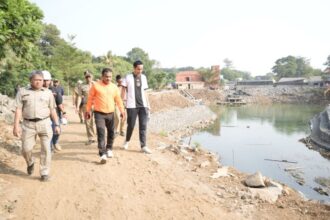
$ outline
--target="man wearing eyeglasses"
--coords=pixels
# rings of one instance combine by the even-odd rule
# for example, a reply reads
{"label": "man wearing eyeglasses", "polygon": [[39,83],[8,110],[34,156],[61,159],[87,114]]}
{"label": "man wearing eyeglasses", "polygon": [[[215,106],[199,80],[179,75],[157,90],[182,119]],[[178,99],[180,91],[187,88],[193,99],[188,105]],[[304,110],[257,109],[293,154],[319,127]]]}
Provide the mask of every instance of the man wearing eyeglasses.
{"label": "man wearing eyeglasses", "polygon": [[[88,71],[88,70],[84,72],[85,81],[78,89],[78,95],[76,98],[77,100],[80,95],[81,99],[81,103],[79,103],[80,104],[83,111],[83,115],[87,114],[86,113],[86,108],[88,97],[89,91],[92,86],[95,82],[93,81],[93,77],[90,71]],[[92,117],[89,118],[85,120],[86,129],[88,140],[86,143],[86,145],[91,145],[91,144],[96,142],[95,137],[96,137],[94,127],[94,118]],[[78,103],[78,100],[75,101],[75,106],[78,111],[79,108]],[[92,111],[91,114],[93,114]]]}

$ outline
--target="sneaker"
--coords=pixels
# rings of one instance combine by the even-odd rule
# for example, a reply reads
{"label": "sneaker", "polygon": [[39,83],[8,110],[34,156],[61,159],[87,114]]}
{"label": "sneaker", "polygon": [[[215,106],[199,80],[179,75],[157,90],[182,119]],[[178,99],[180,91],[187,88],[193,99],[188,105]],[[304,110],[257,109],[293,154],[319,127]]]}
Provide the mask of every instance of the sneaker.
{"label": "sneaker", "polygon": [[103,164],[105,164],[107,160],[107,156],[108,155],[104,154],[99,158],[101,159],[100,163]]}
{"label": "sneaker", "polygon": [[62,147],[58,144],[54,144],[54,149],[57,151],[61,151],[62,149]]}
{"label": "sneaker", "polygon": [[125,136],[125,132],[123,131],[121,131],[120,134],[120,136]]}
{"label": "sneaker", "polygon": [[48,181],[49,180],[49,176],[47,175],[41,175],[41,181],[44,182]]}
{"label": "sneaker", "polygon": [[109,158],[113,158],[114,156],[112,150],[108,150],[107,153],[107,157]]}
{"label": "sneaker", "polygon": [[130,142],[125,141],[123,145],[123,147],[126,151],[128,149],[129,143]]}
{"label": "sneaker", "polygon": [[145,146],[144,147],[143,146],[141,150],[143,153],[150,154],[152,153],[150,149],[146,146]]}
{"label": "sneaker", "polygon": [[27,171],[28,175],[32,175],[34,170],[34,163],[33,163],[27,167]]}

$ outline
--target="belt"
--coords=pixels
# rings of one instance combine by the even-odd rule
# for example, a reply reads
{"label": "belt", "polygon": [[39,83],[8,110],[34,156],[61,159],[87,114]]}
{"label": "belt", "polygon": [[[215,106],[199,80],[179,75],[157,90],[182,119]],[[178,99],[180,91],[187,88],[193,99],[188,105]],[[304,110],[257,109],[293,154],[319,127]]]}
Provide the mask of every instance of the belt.
{"label": "belt", "polygon": [[106,115],[113,114],[113,112],[106,113],[97,111],[94,111],[94,113],[103,114],[101,115]]}
{"label": "belt", "polygon": [[42,118],[38,118],[28,119],[25,118],[23,119],[31,122],[37,122],[48,118],[50,117],[48,117],[41,119]]}

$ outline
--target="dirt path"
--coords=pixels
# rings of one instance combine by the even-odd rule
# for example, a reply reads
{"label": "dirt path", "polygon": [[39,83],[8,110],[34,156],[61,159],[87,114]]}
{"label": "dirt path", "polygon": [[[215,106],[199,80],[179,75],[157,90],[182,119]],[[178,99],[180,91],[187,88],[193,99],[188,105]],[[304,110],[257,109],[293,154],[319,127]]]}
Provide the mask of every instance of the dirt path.
{"label": "dirt path", "polygon": [[[114,158],[108,160],[105,165],[100,165],[96,144],[89,146],[84,145],[86,138],[84,125],[78,122],[78,117],[74,113],[72,108],[67,106],[66,110],[69,117],[69,125],[63,127],[63,133],[60,139],[63,150],[53,156],[50,182],[40,182],[38,166],[32,176],[26,175],[26,166],[22,156],[18,154],[0,154],[0,219],[163,219],[326,219],[330,212],[330,208],[316,204],[304,202],[291,192],[289,197],[283,197],[275,204],[269,204],[262,201],[245,200],[240,193],[247,189],[242,184],[242,174],[231,169],[235,176],[217,180],[211,179],[210,175],[217,169],[216,164],[211,163],[207,169],[199,168],[200,161],[196,157],[190,162],[168,150],[158,149],[159,142],[170,143],[165,138],[158,135],[148,135],[149,145],[154,154],[147,155],[140,152],[136,129],[129,150],[122,150],[123,137],[117,137],[114,144]],[[38,145],[35,150],[35,155],[38,156]]]}
{"label": "dirt path", "polygon": [[[38,165],[33,175],[28,177],[25,173],[26,167],[22,157],[17,156],[7,174],[1,174],[0,177],[11,183],[8,198],[15,198],[11,213],[8,217],[12,217],[16,219],[173,219],[191,219],[196,218],[215,219],[224,218],[229,219],[235,215],[229,215],[211,202],[208,194],[198,189],[203,188],[199,184],[186,178],[185,170],[177,169],[176,164],[162,158],[161,152],[154,150],[154,154],[150,155],[143,154],[139,151],[136,133],[134,134],[132,143],[128,151],[121,150],[120,145],[124,142],[122,137],[116,138],[114,146],[114,158],[108,160],[106,165],[100,165],[96,145],[86,146],[85,128],[83,124],[79,124],[77,116],[73,114],[73,109],[67,107],[70,124],[64,127],[60,142],[63,148],[61,152],[54,154],[52,162],[51,181],[44,183],[39,181],[39,175]],[[151,139],[151,145],[156,144]],[[35,155],[38,156],[38,148]]]}

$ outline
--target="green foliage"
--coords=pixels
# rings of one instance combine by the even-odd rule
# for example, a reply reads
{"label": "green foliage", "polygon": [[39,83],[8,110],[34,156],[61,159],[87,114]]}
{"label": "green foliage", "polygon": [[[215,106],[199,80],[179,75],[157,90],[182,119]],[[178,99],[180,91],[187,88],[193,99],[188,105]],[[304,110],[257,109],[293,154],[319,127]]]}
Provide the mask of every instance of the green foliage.
{"label": "green foliage", "polygon": [[[93,73],[95,79],[99,78],[101,71],[104,67],[111,67],[115,75],[119,74],[123,76],[133,71],[133,63],[137,60],[141,60],[144,65],[144,72],[147,76],[150,88],[159,89],[165,88],[170,83],[175,82],[175,74],[180,71],[195,70],[191,66],[179,68],[159,68],[157,62],[149,57],[148,53],[142,49],[137,47],[131,49],[126,56],[114,56],[110,50],[103,56],[94,57],[90,52],[81,50],[74,44],[75,35],[69,35],[67,40],[61,38],[59,29],[54,24],[42,24],[43,13],[35,4],[31,3],[27,0],[0,0],[0,77],[1,83],[0,88],[0,92],[13,95],[13,88],[18,84],[25,86],[28,82],[28,74],[34,69],[49,70],[54,78],[58,78],[63,86],[73,87],[79,79],[84,81],[83,73],[86,69]],[[306,58],[289,56],[277,60],[273,70],[277,77],[290,76],[300,76],[321,75],[322,71],[318,69],[313,69]],[[252,78],[250,73],[244,71],[236,70],[233,66],[233,62],[227,58],[224,60],[225,66],[220,72],[226,80],[236,80],[237,78],[248,79]],[[207,68],[201,68],[199,71],[206,82],[211,84],[218,83],[219,79]],[[330,55],[325,65],[330,69]],[[269,73],[267,77],[271,78],[274,76]]]}
{"label": "green foliage", "polygon": [[221,71],[221,73],[225,80],[233,81],[239,78],[243,78],[241,79],[246,80],[252,79],[252,77],[250,73],[248,72],[237,70],[225,67]]}
{"label": "green foliage", "polygon": [[306,77],[314,75],[321,75],[322,71],[318,69],[314,69],[310,66],[310,62],[307,58],[301,57],[287,56],[276,60],[275,65],[272,69],[278,79],[282,78],[283,77]]}
{"label": "green foliage", "polygon": [[199,142],[195,141],[193,144],[195,151],[197,151],[201,149],[201,144]]}
{"label": "green foliage", "polygon": [[70,42],[61,41],[52,51],[53,54],[49,60],[48,68],[51,72],[56,78],[63,79],[68,85],[73,86],[75,85],[77,80],[82,76],[83,72],[87,69],[93,69],[92,60],[92,55],[88,52],[82,51],[74,46],[73,39],[72,37]]}
{"label": "green foliage", "polygon": [[167,137],[168,135],[166,131],[163,130],[159,132],[159,135],[163,137]]}
{"label": "green foliage", "polygon": [[330,55],[327,57],[327,61],[323,64],[327,66],[325,67],[328,69],[330,69]]}
{"label": "green foliage", "polygon": [[274,74],[271,72],[267,73],[265,76],[265,80],[273,80],[274,78]]}
{"label": "green foliage", "polygon": [[35,5],[26,0],[2,0],[0,4],[0,59],[4,58],[8,50],[12,50],[16,55],[20,57],[24,57],[29,54],[35,45],[35,43],[39,38],[41,30],[41,21],[43,17],[42,11]]}
{"label": "green foliage", "polygon": [[0,3],[0,77],[1,83],[0,88],[0,92],[12,96],[14,95],[14,88],[19,84],[24,87],[28,82],[28,75],[31,70],[44,67],[44,62],[41,54],[37,46],[37,43],[40,37],[42,27],[41,22],[43,15],[41,11],[38,7],[26,0],[2,0]]}
{"label": "green foliage", "polygon": [[140,60],[143,62],[144,70],[144,72],[148,79],[150,78],[153,73],[153,66],[155,65],[156,61],[152,60],[149,59],[149,55],[146,52],[139,48],[133,48],[132,50],[127,53],[127,61],[133,64],[135,61]]}
{"label": "green foliage", "polygon": [[198,69],[198,71],[201,75],[203,79],[207,86],[208,85],[213,85],[220,84],[220,82],[219,73],[217,73],[213,71],[209,68],[202,68]]}
{"label": "green foliage", "polygon": [[55,25],[51,24],[44,24],[41,38],[39,45],[39,47],[44,56],[48,58],[49,59],[53,54],[54,56],[54,49],[62,43],[62,44],[66,42],[60,37],[60,32]]}
{"label": "green foliage", "polygon": [[130,63],[123,58],[118,56],[114,56],[113,59],[113,68],[114,72],[116,75],[118,74],[122,76],[124,76],[131,72],[133,68],[131,63]]}
{"label": "green foliage", "polygon": [[107,51],[109,52],[104,56],[94,57],[93,60],[94,66],[96,66],[97,72],[101,73],[101,72],[104,67],[108,67],[112,68],[114,74],[113,79],[114,81],[115,76],[118,75],[124,76],[131,72],[132,72],[133,66],[132,68],[132,64],[127,61],[127,58],[119,56],[114,55],[113,56],[111,51]]}
{"label": "green foliage", "polygon": [[167,77],[167,73],[163,71],[159,70],[156,70],[152,76],[153,77],[149,77],[149,82],[150,86],[157,89],[161,89],[165,87],[166,86],[168,82]]}
{"label": "green foliage", "polygon": [[29,70],[33,70],[33,67],[31,67],[30,63],[25,60],[22,58],[17,57],[15,53],[12,50],[8,49],[6,54],[6,58],[2,59],[0,63],[0,92],[7,95],[12,96],[14,96],[14,89],[16,85],[25,86],[28,84],[28,78]]}

